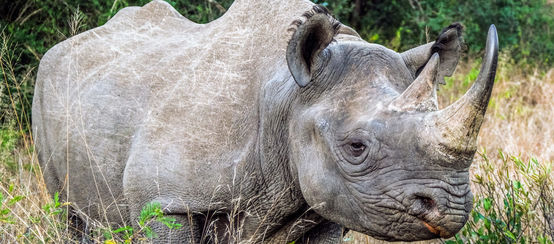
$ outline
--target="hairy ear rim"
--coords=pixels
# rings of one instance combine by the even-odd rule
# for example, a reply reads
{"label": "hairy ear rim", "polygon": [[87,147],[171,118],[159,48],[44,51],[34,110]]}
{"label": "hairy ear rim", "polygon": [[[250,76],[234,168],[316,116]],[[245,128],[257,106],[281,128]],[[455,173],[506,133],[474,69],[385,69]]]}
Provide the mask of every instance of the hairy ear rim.
{"label": "hairy ear rim", "polygon": [[286,58],[289,69],[294,79],[300,87],[304,87],[311,81],[314,65],[321,52],[332,42],[340,27],[340,23],[332,18],[324,7],[315,4],[313,10],[307,12],[302,16],[306,18],[304,22],[297,20],[292,23],[296,27],[292,36],[288,43],[286,54]]}
{"label": "hairy ear rim", "polygon": [[454,72],[456,68],[462,52],[465,50],[464,40],[462,34],[463,30],[463,26],[459,23],[454,23],[449,26],[445,28],[437,38],[435,42],[431,48],[431,55],[436,52],[441,55],[441,66],[439,70],[438,77],[439,81],[444,84],[444,77],[446,76],[450,77]]}
{"label": "hairy ear rim", "polygon": [[414,78],[418,76],[428,62],[431,56],[435,53],[439,53],[440,57],[440,64],[439,71],[437,75],[438,83],[445,84],[444,77],[451,76],[454,72],[461,55],[465,48],[462,35],[463,26],[459,23],[453,23],[442,30],[435,41],[413,48],[402,53],[401,55],[408,68],[414,76]]}

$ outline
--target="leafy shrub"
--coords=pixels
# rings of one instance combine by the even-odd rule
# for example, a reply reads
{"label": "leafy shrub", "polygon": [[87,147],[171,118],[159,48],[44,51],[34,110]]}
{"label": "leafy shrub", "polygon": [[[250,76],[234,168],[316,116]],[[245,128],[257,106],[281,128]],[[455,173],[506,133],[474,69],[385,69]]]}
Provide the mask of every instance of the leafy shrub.
{"label": "leafy shrub", "polygon": [[178,229],[182,227],[182,224],[177,223],[175,218],[168,217],[163,215],[163,211],[161,208],[161,204],[156,202],[146,204],[141,211],[138,221],[139,230],[137,230],[130,226],[126,226],[116,229],[117,230],[106,229],[102,231],[103,235],[105,239],[105,243],[117,243],[115,240],[122,239],[124,243],[130,243],[134,240],[147,238],[148,239],[152,239],[157,237],[157,235],[151,228],[149,224],[153,222],[159,222],[165,225],[170,229]]}
{"label": "leafy shrub", "polygon": [[0,191],[0,223],[11,224],[16,224],[14,216],[11,215],[11,209],[17,202],[21,201],[24,197],[25,196],[17,195],[12,195],[14,191],[14,185],[10,184],[9,188],[7,190],[7,194],[11,195],[9,196],[11,197],[5,197]]}
{"label": "leafy shrub", "polygon": [[[13,154],[16,149],[17,143],[19,139],[19,133],[15,130],[11,128],[13,126],[6,126],[6,128],[0,128],[0,162],[6,165],[8,169],[14,172],[16,168],[15,157],[14,159]],[[0,181],[3,177],[0,173]]]}
{"label": "leafy shrub", "polygon": [[551,163],[541,163],[532,158],[526,163],[516,156],[507,156],[500,150],[497,162],[491,162],[485,151],[479,155],[483,161],[473,176],[477,191],[474,198],[474,208],[468,222],[459,234],[452,240],[447,241],[448,244],[477,243],[552,243],[554,235],[554,215],[554,204],[553,200],[554,192]]}
{"label": "leafy shrub", "polygon": [[[4,226],[0,230],[4,230],[7,225],[17,226],[23,224],[20,222],[27,222],[35,225],[44,224],[48,226],[50,232],[67,231],[67,207],[72,204],[68,202],[61,203],[59,198],[59,194],[55,193],[53,200],[42,205],[42,210],[39,215],[31,215],[21,216],[14,212],[16,208],[15,205],[23,201],[27,196],[18,194],[17,186],[10,184],[5,190],[6,195],[0,192],[0,224]],[[112,231],[109,227],[92,231],[100,236],[88,236],[84,237],[97,242],[103,239],[104,243],[116,243],[120,242],[127,243],[131,243],[136,240],[142,240],[153,239],[158,236],[151,228],[149,224],[156,222],[161,223],[171,229],[177,229],[183,227],[173,218],[164,216],[160,203],[154,202],[144,206],[137,221],[139,229],[135,229],[130,226],[125,226]],[[71,238],[69,232],[56,238],[39,236],[36,232],[27,231],[16,238],[27,241],[51,241]]]}
{"label": "leafy shrub", "polygon": [[552,26],[554,26],[554,5],[544,0],[526,0],[522,1],[508,0],[496,0],[492,1],[472,0],[463,1],[451,0],[440,0],[434,1],[416,0],[402,1],[396,0],[390,1],[372,0],[368,1],[354,0],[350,1],[344,0],[315,0],[315,2],[328,6],[342,22],[355,27],[366,40],[387,45],[397,50],[403,50],[431,40],[445,27],[454,22],[460,22],[465,25],[465,38],[470,50],[473,54],[484,49],[486,33],[490,24],[495,24],[498,30],[501,49],[506,49],[517,62],[531,62],[549,68],[553,63],[554,50]]}

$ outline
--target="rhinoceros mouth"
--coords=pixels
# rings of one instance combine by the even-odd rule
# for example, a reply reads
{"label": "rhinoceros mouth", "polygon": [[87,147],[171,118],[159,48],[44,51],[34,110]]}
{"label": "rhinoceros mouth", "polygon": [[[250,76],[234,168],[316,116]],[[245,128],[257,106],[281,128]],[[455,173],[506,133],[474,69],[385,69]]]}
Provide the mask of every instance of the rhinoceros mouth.
{"label": "rhinoceros mouth", "polygon": [[465,222],[461,223],[454,220],[456,215],[446,214],[438,209],[439,207],[434,199],[430,197],[426,197],[422,195],[418,195],[409,207],[405,210],[407,214],[414,218],[413,224],[416,224],[423,233],[420,233],[430,238],[448,238],[453,236],[458,230],[462,228]]}
{"label": "rhinoceros mouth", "polygon": [[424,221],[422,221],[423,225],[432,233],[435,234],[440,235],[440,230],[434,227],[430,224]]}
{"label": "rhinoceros mouth", "polygon": [[423,225],[426,229],[437,237],[448,238],[452,236],[453,236],[450,232],[445,230],[441,227],[440,226],[436,226],[426,221],[422,220],[422,223]]}
{"label": "rhinoceros mouth", "polygon": [[416,219],[416,223],[423,227],[422,229],[427,230],[431,236],[431,238],[449,238],[453,236],[457,231],[463,227],[463,223],[458,226],[460,227],[456,227],[451,230],[447,229],[447,227],[441,225],[432,219],[438,219],[443,220],[448,218],[448,216],[445,216],[437,212],[432,218],[429,214],[419,215],[415,215],[407,213]]}

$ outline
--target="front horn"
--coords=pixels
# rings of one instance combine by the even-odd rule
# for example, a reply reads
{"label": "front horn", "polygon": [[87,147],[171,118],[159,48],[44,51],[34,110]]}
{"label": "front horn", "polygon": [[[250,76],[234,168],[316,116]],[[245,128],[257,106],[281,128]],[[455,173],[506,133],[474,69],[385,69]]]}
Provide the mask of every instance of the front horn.
{"label": "front horn", "polygon": [[433,112],[427,118],[427,122],[437,129],[435,132],[440,139],[440,145],[446,152],[450,156],[455,156],[451,154],[464,154],[472,157],[476,149],[476,139],[485,114],[494,83],[497,65],[498,53],[498,38],[495,26],[491,24],[488,33],[485,52],[483,61],[480,72],[476,80],[469,90],[459,100],[447,107],[439,111]]}

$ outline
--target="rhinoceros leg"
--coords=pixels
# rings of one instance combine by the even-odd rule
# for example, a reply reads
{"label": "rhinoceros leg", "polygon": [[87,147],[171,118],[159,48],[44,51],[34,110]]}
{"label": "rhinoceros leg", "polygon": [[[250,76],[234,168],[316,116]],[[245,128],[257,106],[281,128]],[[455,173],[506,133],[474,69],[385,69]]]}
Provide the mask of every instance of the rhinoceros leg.
{"label": "rhinoceros leg", "polygon": [[326,244],[333,244],[340,243],[343,236],[344,228],[340,225],[333,222],[325,222],[318,225],[313,228],[303,236],[304,237],[295,243]]}

